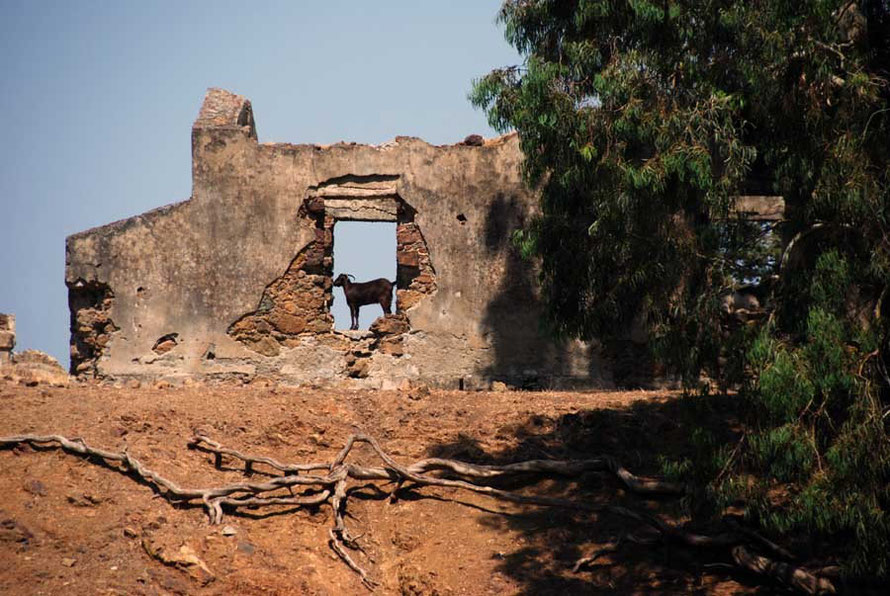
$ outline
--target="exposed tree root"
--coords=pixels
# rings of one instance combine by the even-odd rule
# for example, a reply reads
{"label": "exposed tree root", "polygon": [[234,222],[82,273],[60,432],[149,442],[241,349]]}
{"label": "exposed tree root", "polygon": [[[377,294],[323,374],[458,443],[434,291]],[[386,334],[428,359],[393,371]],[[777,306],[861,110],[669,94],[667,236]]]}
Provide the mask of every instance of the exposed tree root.
{"label": "exposed tree root", "polygon": [[[663,540],[678,543],[691,547],[718,549],[730,548],[732,558],[738,567],[807,594],[835,594],[836,590],[831,580],[818,572],[810,571],[788,562],[774,560],[761,555],[752,554],[748,549],[748,545],[755,543],[772,552],[773,556],[788,559],[794,559],[789,552],[750,529],[744,529],[735,525],[735,530],[711,536],[701,535],[685,531],[669,524],[652,515],[617,506],[607,506],[607,510],[627,518],[635,520],[646,525],[657,532]],[[620,541],[611,548],[602,549],[591,556],[580,560],[576,564],[576,570],[583,565],[588,564],[603,554],[616,551]]]}
{"label": "exposed tree root", "polygon": [[[370,591],[378,585],[349,552],[365,552],[346,524],[344,515],[349,480],[395,482],[397,491],[407,480],[417,487],[431,486],[465,490],[520,504],[560,507],[616,514],[648,526],[655,537],[645,538],[629,535],[576,563],[575,571],[605,554],[618,551],[624,541],[650,544],[659,540],[673,541],[691,547],[730,548],[736,565],[807,593],[834,593],[834,588],[830,581],[798,567],[751,553],[745,547],[754,543],[781,558],[790,559],[790,553],[751,531],[740,529],[712,536],[698,535],[681,530],[651,515],[616,506],[597,507],[565,499],[520,494],[486,485],[483,481],[525,474],[555,474],[570,477],[593,471],[611,472],[631,493],[677,495],[684,493],[683,485],[632,475],[611,456],[582,460],[532,460],[499,466],[474,464],[447,459],[427,458],[404,467],[386,453],[374,438],[363,434],[353,434],[331,463],[291,464],[234,450],[204,436],[195,436],[188,446],[214,454],[216,467],[221,468],[223,456],[244,462],[244,474],[251,475],[256,465],[264,465],[284,474],[262,482],[244,482],[204,488],[184,488],[145,466],[125,450],[117,452],[89,446],[83,439],[52,435],[26,435],[0,437],[0,448],[29,443],[33,446],[58,447],[69,452],[120,464],[123,470],[155,488],[162,497],[172,503],[190,503],[204,506],[212,524],[220,524],[224,515],[223,507],[233,508],[290,505],[307,506],[328,503],[332,508],[334,524],[329,530],[330,547]],[[384,465],[372,467],[347,463],[346,459],[356,443],[367,443]],[[294,487],[304,487],[304,493],[297,495],[292,493]]]}
{"label": "exposed tree root", "polygon": [[774,561],[762,556],[753,554],[747,550],[744,546],[740,545],[732,548],[732,557],[738,565],[754,573],[768,577],[807,594],[832,594],[836,593],[833,583],[826,578],[818,576],[800,567],[786,563]]}

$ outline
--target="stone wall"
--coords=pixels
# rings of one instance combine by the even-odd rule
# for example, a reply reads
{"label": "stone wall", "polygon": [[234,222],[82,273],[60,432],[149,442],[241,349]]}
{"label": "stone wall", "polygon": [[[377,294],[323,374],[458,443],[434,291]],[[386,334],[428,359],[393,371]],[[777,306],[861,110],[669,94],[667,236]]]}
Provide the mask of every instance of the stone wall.
{"label": "stone wall", "polygon": [[[214,88],[207,95],[192,130],[193,191],[189,200],[68,237],[66,274],[71,312],[72,374],[105,378],[268,377],[291,383],[395,386],[407,380],[445,387],[486,388],[496,381],[523,387],[609,386],[612,374],[596,345],[552,341],[541,331],[535,267],[519,259],[508,236],[537,209],[537,197],[524,186],[520,176],[521,155],[516,135],[457,145],[434,146],[416,138],[400,137],[377,147],[344,142],[329,146],[258,143],[250,101]],[[397,313],[378,319],[367,331],[334,330],[331,302],[344,299],[341,290],[331,287],[334,273],[333,247],[340,221],[384,221],[397,223]]]}
{"label": "stone wall", "polygon": [[47,354],[34,350],[27,350],[17,353],[13,353],[16,343],[16,336],[15,315],[0,313],[0,380],[34,386],[41,384],[47,384],[57,386],[67,386],[69,382],[69,376],[57,361]]}
{"label": "stone wall", "polygon": [[0,366],[10,364],[12,351],[15,346],[15,315],[0,313]]}

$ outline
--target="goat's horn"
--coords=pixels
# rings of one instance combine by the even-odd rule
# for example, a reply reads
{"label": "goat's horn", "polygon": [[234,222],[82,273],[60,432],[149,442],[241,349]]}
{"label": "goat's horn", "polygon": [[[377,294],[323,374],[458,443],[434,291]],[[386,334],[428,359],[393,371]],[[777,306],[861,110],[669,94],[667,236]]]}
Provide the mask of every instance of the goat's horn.
{"label": "goat's horn", "polygon": [[355,277],[353,275],[349,274],[346,275],[354,281],[355,279]]}

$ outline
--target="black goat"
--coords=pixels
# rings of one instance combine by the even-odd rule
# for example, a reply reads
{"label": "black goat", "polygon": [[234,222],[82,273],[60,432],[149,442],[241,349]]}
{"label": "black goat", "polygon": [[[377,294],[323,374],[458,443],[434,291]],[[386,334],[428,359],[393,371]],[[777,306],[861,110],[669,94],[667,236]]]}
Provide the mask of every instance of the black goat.
{"label": "black goat", "polygon": [[351,330],[358,329],[359,310],[361,306],[369,304],[379,303],[385,314],[391,313],[392,295],[392,290],[395,283],[383,278],[376,279],[368,282],[358,283],[350,280],[353,276],[343,273],[334,280],[333,285],[342,287],[351,315]]}

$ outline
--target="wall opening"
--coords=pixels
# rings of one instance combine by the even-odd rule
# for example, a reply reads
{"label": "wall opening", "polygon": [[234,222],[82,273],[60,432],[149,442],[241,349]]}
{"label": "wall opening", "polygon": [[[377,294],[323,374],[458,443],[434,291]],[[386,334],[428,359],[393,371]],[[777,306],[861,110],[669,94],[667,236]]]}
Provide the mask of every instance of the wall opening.
{"label": "wall opening", "polygon": [[[334,249],[333,258],[334,278],[343,273],[352,274],[357,282],[365,282],[380,278],[395,282],[397,271],[396,244],[396,222],[337,221],[334,226]],[[338,287],[334,289],[334,298],[331,312],[334,318],[334,328],[340,330],[349,330],[351,323],[350,313],[342,288]],[[361,307],[359,313],[359,329],[368,329],[371,323],[383,314],[380,304],[370,304]],[[394,295],[392,301],[392,312],[396,312],[396,303]]]}

